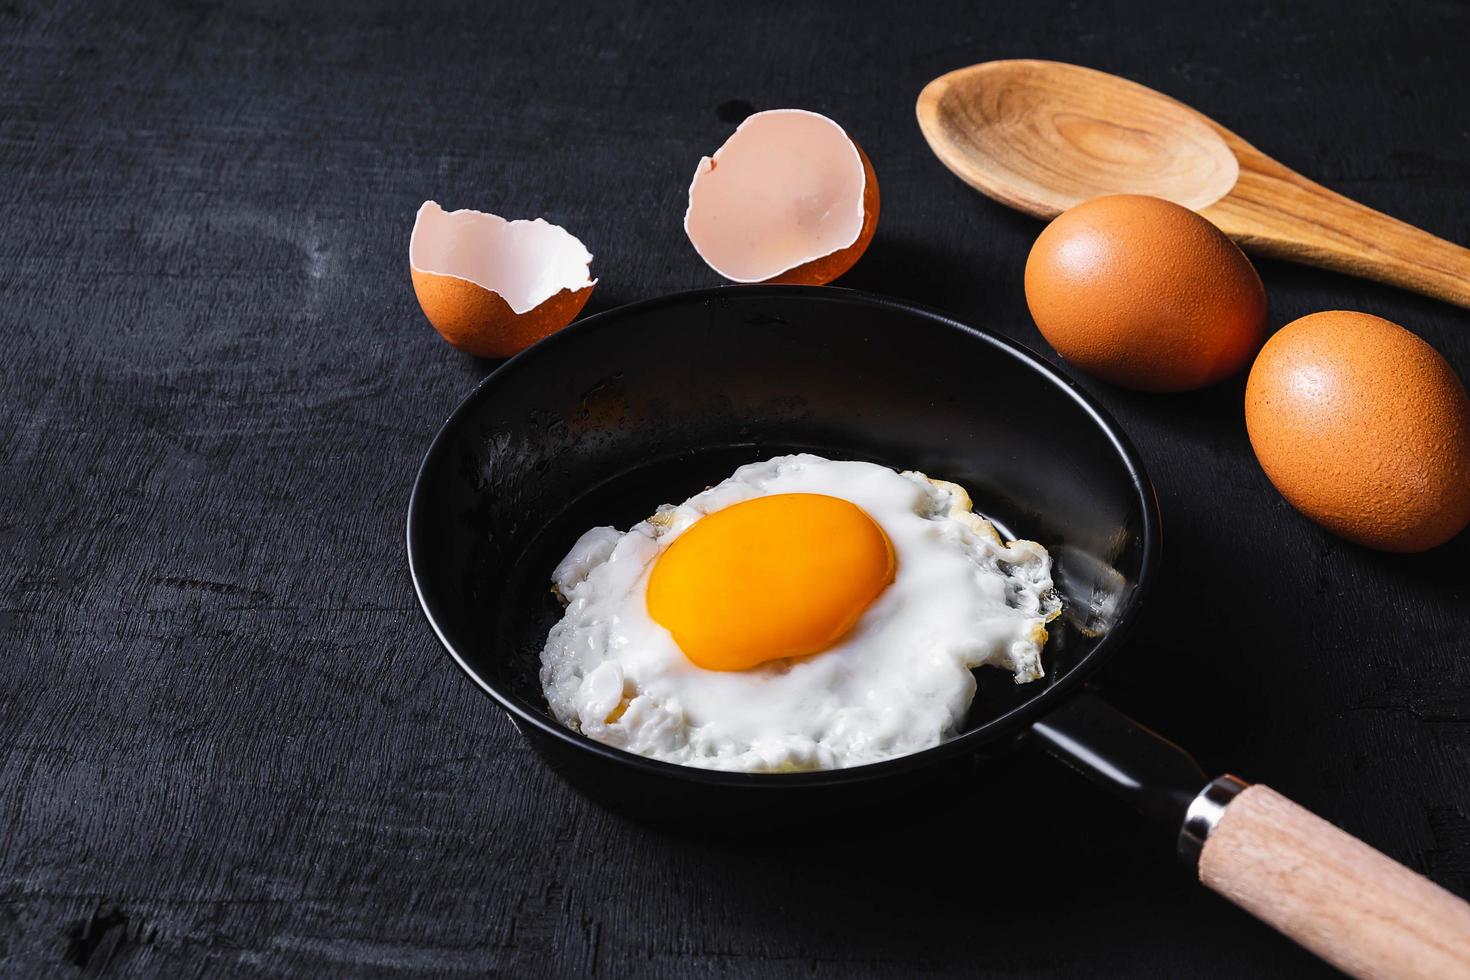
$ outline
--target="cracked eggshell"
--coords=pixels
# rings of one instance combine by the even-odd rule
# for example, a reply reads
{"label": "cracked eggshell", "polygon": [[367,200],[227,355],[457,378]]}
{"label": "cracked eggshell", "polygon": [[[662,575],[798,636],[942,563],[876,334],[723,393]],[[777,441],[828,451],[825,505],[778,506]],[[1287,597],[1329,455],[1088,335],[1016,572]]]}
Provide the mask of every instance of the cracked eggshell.
{"label": "cracked eggshell", "polygon": [[684,227],[692,246],[710,267],[726,279],[740,283],[768,282],[819,285],[831,282],[847,271],[867,249],[876,228],[879,211],[879,194],[876,176],[867,155],[835,121],[807,110],[785,109],[755,113],[747,118],[713,156],[701,159],[689,189]]}
{"label": "cracked eggshell", "polygon": [[447,343],[478,357],[506,358],[569,324],[582,309],[597,281],[589,278],[590,253],[574,235],[544,219],[510,220],[475,210],[444,211],[435,201],[427,201],[419,209],[410,242],[410,263],[414,290],[425,315]]}

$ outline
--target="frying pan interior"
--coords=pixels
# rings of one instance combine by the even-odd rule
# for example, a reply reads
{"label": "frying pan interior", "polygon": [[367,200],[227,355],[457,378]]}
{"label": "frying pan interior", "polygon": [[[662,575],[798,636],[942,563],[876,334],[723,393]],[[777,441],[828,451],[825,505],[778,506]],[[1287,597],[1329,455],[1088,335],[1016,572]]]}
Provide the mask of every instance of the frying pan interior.
{"label": "frying pan interior", "polygon": [[[1066,381],[1017,346],[913,306],[836,288],[727,287],[634,304],[577,323],[502,366],[455,411],[424,460],[410,509],[409,556],[421,599],[445,646],[536,742],[558,741],[636,765],[724,783],[844,779],[898,764],[908,768],[1018,730],[1083,678],[1117,640],[1136,609],[1156,550],[1152,494],[1131,450],[1104,415]],[[960,483],[1004,532],[1042,542],[1053,553],[1068,612],[1045,652],[1046,680],[1017,686],[1001,672],[984,672],[964,737],[905,760],[831,773],[767,775],[709,774],[625,756],[562,729],[546,715],[537,677],[539,650],[560,609],[548,591],[549,572],[583,530],[607,523],[624,530],[666,502],[678,502],[727,476],[740,464],[794,451],[877,462]]]}

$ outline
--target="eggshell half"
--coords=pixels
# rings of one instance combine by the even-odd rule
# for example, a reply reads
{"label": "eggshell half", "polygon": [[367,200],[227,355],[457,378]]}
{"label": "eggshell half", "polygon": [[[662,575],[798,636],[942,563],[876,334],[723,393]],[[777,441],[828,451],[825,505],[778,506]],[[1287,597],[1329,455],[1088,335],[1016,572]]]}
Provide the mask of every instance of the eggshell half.
{"label": "eggshell half", "polygon": [[879,214],[879,192],[875,173],[866,154],[839,125],[825,116],[804,110],[788,109],[755,113],[747,118],[713,156],[701,159],[689,189],[684,226],[689,240],[703,260],[722,277],[737,283],[770,282],[821,285],[840,277],[860,258],[872,239]]}
{"label": "eggshell half", "polygon": [[1393,322],[1363,313],[1332,310],[1303,317],[1285,326],[1268,341],[1253,364],[1246,390],[1245,409],[1248,434],[1260,464],[1275,487],[1297,510],[1336,534],[1369,547],[1396,552],[1422,551],[1451,539],[1470,523],[1470,397],[1452,368],[1429,344]]}
{"label": "eggshell half", "polygon": [[590,253],[575,236],[543,219],[511,220],[475,210],[444,211],[435,201],[427,201],[419,209],[410,242],[410,265],[415,291],[424,314],[450,345],[478,357],[507,358],[570,323],[582,309],[597,281],[589,278]]}

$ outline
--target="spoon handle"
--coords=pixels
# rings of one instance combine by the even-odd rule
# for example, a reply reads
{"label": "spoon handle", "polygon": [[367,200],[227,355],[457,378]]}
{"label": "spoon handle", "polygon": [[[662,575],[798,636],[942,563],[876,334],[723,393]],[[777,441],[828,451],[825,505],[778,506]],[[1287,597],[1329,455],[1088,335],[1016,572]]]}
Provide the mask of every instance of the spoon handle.
{"label": "spoon handle", "polygon": [[1239,180],[1228,195],[1201,212],[1248,251],[1337,271],[1394,285],[1470,308],[1470,249],[1464,248],[1342,196],[1298,174],[1230,134],[1228,138],[1240,164]]}

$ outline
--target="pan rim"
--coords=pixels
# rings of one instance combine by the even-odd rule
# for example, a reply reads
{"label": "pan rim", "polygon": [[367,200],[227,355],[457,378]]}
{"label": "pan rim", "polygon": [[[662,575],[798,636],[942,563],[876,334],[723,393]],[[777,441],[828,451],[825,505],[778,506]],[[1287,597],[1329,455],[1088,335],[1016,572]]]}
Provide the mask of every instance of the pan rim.
{"label": "pan rim", "polygon": [[[575,322],[508,359],[475,385],[441,424],[416,470],[407,508],[406,545],[410,574],[419,606],[444,650],[477,687],[506,711],[519,731],[523,724],[575,750],[652,775],[705,785],[757,790],[776,790],[860,783],[930,767],[950,759],[972,755],[1022,731],[1083,688],[1088,678],[1110,660],[1132,631],[1150,594],[1160,559],[1161,533],[1157,497],[1136,448],[1109,412],[1067,376],[1021,344],[918,303],[845,287],[755,284],[719,286],[681,292],[621,305]],[[1111,445],[1128,474],[1142,518],[1142,551],[1137,579],[1114,626],[1079,663],[1032,698],[978,727],[920,752],[848,768],[784,773],[756,773],[703,769],[645,757],[601,743],[561,725],[548,715],[533,711],[508,690],[480,675],[461,655],[442,629],[422,581],[426,577],[422,522],[427,506],[426,475],[468,413],[499,383],[584,335],[616,324],[623,319],[666,307],[728,300],[736,296],[747,298],[806,296],[815,299],[886,308],[927,319],[990,346],[1028,368],[1072,399],[1090,418]]]}

